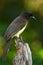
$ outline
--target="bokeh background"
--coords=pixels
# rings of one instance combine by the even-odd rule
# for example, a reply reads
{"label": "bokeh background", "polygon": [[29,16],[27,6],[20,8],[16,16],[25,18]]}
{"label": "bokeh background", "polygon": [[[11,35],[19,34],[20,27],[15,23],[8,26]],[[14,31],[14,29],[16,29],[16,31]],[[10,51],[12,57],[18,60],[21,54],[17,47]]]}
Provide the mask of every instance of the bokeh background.
{"label": "bokeh background", "polygon": [[16,49],[14,45],[14,38],[11,42],[11,45],[9,49],[9,51],[7,55],[7,57],[5,61],[2,61],[3,50],[5,42],[4,35],[6,30],[9,25],[13,20],[15,18],[23,11],[32,11],[33,12],[35,17],[36,17],[36,21],[32,19],[28,21],[30,22],[29,23],[26,29],[22,34],[23,40],[29,44],[32,52],[33,61],[33,65],[43,65],[43,0],[0,0],[0,65],[13,65],[13,59],[16,53]]}

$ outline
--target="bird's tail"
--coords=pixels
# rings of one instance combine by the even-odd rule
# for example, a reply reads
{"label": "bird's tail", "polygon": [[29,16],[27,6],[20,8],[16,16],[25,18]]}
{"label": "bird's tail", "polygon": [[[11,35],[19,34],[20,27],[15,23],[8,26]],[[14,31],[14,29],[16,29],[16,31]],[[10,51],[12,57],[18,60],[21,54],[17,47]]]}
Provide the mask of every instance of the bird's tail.
{"label": "bird's tail", "polygon": [[3,53],[2,60],[5,60],[7,55],[7,53],[11,43],[10,44],[10,40],[8,40],[5,45],[4,48]]}

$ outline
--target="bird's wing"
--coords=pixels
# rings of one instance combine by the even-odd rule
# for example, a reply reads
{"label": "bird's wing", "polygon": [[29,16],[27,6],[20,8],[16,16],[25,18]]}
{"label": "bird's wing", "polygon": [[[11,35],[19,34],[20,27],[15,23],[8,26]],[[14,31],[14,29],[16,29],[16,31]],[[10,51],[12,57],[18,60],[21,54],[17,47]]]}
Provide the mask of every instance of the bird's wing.
{"label": "bird's wing", "polygon": [[26,51],[25,54],[26,52],[25,56],[26,60],[26,65],[32,65],[32,57],[30,48],[28,44],[26,42],[25,47],[26,45]]}
{"label": "bird's wing", "polygon": [[14,35],[23,28],[26,23],[23,23],[27,21],[26,20],[19,16],[13,21],[12,22],[7,29],[5,33],[5,36],[4,36],[8,41],[12,36],[13,35]]}

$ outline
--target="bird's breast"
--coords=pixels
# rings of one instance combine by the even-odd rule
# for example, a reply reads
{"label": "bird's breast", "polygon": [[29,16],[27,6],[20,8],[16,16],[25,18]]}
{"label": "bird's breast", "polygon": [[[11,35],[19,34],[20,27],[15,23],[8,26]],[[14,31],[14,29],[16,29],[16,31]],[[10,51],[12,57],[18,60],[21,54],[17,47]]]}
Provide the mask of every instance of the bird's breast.
{"label": "bird's breast", "polygon": [[26,22],[25,26],[19,31],[14,35],[13,34],[12,39],[14,36],[19,38],[19,35],[24,31],[27,26],[28,23]]}

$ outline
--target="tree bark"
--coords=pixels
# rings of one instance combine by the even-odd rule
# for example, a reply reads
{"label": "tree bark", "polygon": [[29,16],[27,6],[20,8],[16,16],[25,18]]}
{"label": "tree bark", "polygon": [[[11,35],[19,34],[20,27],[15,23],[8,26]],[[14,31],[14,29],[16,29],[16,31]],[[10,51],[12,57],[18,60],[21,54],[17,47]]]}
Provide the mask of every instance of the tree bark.
{"label": "tree bark", "polygon": [[26,44],[23,40],[19,39],[16,39],[15,41],[17,48],[18,46],[17,52],[14,58],[13,59],[13,65],[32,65],[32,56],[30,48],[27,42]]}

